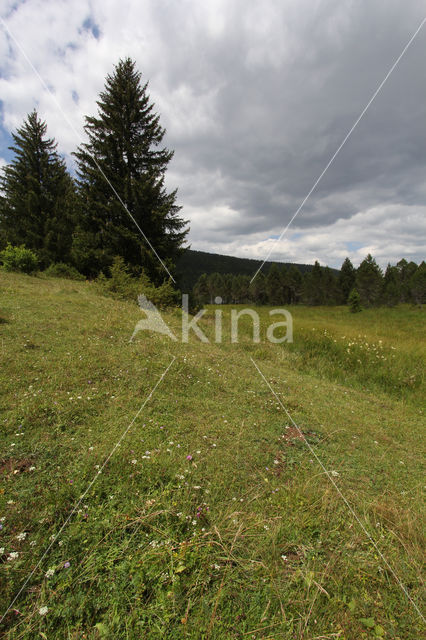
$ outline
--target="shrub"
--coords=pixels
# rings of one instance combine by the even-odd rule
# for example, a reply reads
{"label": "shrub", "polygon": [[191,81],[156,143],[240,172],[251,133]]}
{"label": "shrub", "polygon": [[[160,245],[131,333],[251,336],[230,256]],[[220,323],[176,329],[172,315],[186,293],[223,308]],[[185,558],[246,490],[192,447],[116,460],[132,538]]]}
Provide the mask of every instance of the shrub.
{"label": "shrub", "polygon": [[69,279],[76,280],[83,280],[86,278],[78,272],[76,268],[70,265],[61,262],[52,264],[44,271],[44,274],[49,277],[53,277]]}
{"label": "shrub", "polygon": [[9,243],[4,250],[0,252],[0,259],[2,262],[3,268],[7,271],[17,271],[27,273],[31,273],[37,270],[38,264],[38,259],[35,253],[28,249],[24,245],[18,246],[13,246]]}
{"label": "shrub", "polygon": [[352,289],[351,293],[349,295],[348,300],[348,304],[351,312],[354,313],[359,312],[362,310],[361,305],[361,301],[360,296],[357,290],[356,289]]}
{"label": "shrub", "polygon": [[147,275],[143,272],[139,277],[135,277],[130,274],[127,266],[122,257],[116,256],[110,269],[110,276],[108,279],[102,272],[96,281],[98,286],[102,292],[117,299],[128,300],[137,300],[138,295],[143,294],[156,306],[161,308],[178,305],[179,295],[170,282],[164,282],[160,287],[155,287]]}

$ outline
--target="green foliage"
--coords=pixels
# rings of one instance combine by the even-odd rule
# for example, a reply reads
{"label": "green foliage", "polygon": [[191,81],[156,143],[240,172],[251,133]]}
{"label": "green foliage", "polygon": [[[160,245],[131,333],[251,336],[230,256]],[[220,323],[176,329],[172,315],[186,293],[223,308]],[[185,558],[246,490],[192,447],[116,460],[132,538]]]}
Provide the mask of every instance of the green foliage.
{"label": "green foliage", "polygon": [[[186,291],[192,289],[202,274],[209,275],[213,273],[219,273],[223,276],[226,275],[230,276],[241,275],[249,276],[250,281],[254,274],[262,264],[259,260],[214,254],[206,252],[193,250],[186,250],[176,262],[176,276],[180,288]],[[301,275],[311,270],[313,265],[300,264],[294,265],[290,263],[282,263],[289,269],[293,268]],[[266,274],[272,265],[272,262],[266,262],[254,281],[255,282],[261,273]],[[333,270],[337,276],[337,270]]]}
{"label": "green foliage", "polygon": [[383,283],[383,273],[373,257],[369,254],[361,263],[357,271],[356,280],[356,287],[360,295],[362,304],[367,307],[376,305],[380,303]]}
{"label": "green foliage", "polygon": [[143,271],[140,276],[136,277],[131,274],[130,269],[121,256],[116,256],[110,269],[110,277],[106,277],[102,272],[96,281],[100,290],[110,296],[120,300],[137,300],[138,295],[143,294],[155,305],[160,308],[170,307],[178,305],[180,301],[179,294],[173,287],[171,283],[167,281],[156,287]]}
{"label": "green foliage", "polygon": [[418,267],[416,271],[412,275],[409,282],[411,298],[417,304],[426,304],[426,263],[423,261]]}
{"label": "green foliage", "polygon": [[361,304],[361,300],[358,292],[354,287],[350,293],[347,300],[347,303],[351,312],[354,313],[360,312],[362,309]]}
{"label": "green foliage", "polygon": [[44,275],[51,277],[63,278],[67,279],[78,280],[84,280],[85,278],[82,274],[78,272],[76,268],[71,265],[60,262],[52,264],[44,271]]}
{"label": "green foliage", "polygon": [[107,76],[104,89],[99,98],[97,116],[87,116],[85,128],[88,140],[76,151],[80,213],[73,251],[77,266],[86,273],[97,273],[110,267],[114,256],[120,255],[134,268],[142,267],[157,285],[164,279],[164,271],[158,272],[158,260],[137,227],[137,224],[161,256],[172,263],[180,255],[182,244],[187,233],[185,221],[179,217],[180,207],[176,205],[176,191],[167,194],[164,183],[166,169],[173,155],[168,149],[160,147],[165,133],[147,93],[147,83],[142,84],[141,75],[136,69],[134,61],[126,57],[116,65],[112,74]]}
{"label": "green foliage", "polygon": [[67,173],[65,164],[56,151],[56,141],[46,137],[47,125],[41,121],[34,110],[12,136],[15,144],[9,148],[14,152],[14,160],[4,168],[0,180],[0,189],[3,193],[0,197],[0,234],[2,239],[14,245],[24,244],[38,255],[40,266],[45,267],[52,262],[69,259],[71,240],[74,199],[74,183]]}
{"label": "green foliage", "polygon": [[13,246],[9,243],[4,250],[0,252],[0,258],[3,268],[7,271],[15,271],[27,273],[27,274],[32,273],[38,269],[38,259],[35,253],[23,245],[19,246]]}
{"label": "green foliage", "polygon": [[338,281],[341,294],[341,302],[344,303],[347,301],[350,293],[354,287],[356,279],[356,271],[352,263],[348,257],[344,261],[341,268],[339,275]]}

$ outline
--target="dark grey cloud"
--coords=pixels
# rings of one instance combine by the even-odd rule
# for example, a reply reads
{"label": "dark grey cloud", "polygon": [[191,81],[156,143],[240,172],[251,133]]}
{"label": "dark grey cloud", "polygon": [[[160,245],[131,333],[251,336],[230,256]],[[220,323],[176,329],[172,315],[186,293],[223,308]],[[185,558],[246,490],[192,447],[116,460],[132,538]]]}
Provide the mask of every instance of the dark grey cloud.
{"label": "dark grey cloud", "polygon": [[[426,1],[352,0],[265,0],[261,3],[232,0],[166,2],[98,0],[76,0],[72,9],[48,0],[44,4],[44,19],[39,21],[40,0],[15,8],[9,24],[21,35],[34,61],[81,131],[82,114],[91,113],[104,77],[121,54],[135,57],[167,129],[167,145],[175,150],[167,183],[178,188],[184,215],[191,220],[191,241],[194,247],[261,257],[270,238],[278,235],[299,206],[426,13]],[[426,203],[425,159],[426,153],[426,71],[424,66],[426,31],[424,27],[381,91],[298,216],[292,228],[301,236],[288,235],[288,242],[275,250],[277,259],[298,250],[302,259],[339,260],[357,232],[353,222],[363,220],[356,242],[362,247],[384,252],[389,245],[389,259],[396,249],[419,260],[423,255],[419,214]],[[16,60],[17,55],[1,42],[6,58],[3,87],[5,128],[20,118],[20,105],[36,96],[62,148],[68,156],[75,144],[53,105],[35,93],[41,89]],[[380,230],[390,215],[393,223],[386,228],[390,245],[380,241]],[[65,55],[54,56],[63,42],[69,43]],[[331,251],[330,233],[340,242]]]}

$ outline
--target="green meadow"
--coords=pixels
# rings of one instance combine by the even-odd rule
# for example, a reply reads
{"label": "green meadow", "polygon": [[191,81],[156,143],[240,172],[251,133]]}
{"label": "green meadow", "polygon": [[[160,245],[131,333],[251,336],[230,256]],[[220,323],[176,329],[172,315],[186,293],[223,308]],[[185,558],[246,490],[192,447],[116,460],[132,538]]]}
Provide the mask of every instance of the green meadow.
{"label": "green meadow", "polygon": [[[144,315],[136,304],[103,297],[94,284],[0,272],[1,426],[0,475],[0,600],[1,632],[7,640],[30,639],[263,639],[418,640],[423,635],[422,570],[424,546],[423,468],[424,454],[424,309],[412,306],[371,309],[353,315],[344,307],[292,307],[294,343],[272,344],[264,338],[270,321],[268,308],[256,308],[261,318],[261,342],[253,343],[250,317],[240,318],[239,343],[230,342],[230,307],[223,307],[223,342],[215,343],[214,306],[199,323],[211,342],[203,343],[193,335],[187,344],[143,330],[129,343],[135,325]],[[172,330],[180,334],[180,311],[173,310],[162,315]]]}

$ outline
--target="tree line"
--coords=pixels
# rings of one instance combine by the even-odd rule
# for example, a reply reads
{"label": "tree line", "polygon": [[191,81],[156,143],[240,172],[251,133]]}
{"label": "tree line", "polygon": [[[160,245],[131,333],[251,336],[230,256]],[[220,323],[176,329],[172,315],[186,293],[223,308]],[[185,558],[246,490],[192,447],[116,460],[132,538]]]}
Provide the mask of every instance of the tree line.
{"label": "tree line", "polygon": [[161,257],[169,271],[173,270],[188,231],[187,222],[179,216],[180,207],[176,203],[176,191],[168,192],[165,187],[165,172],[174,153],[161,145],[165,134],[147,91],[148,83],[144,84],[133,60],[127,58],[116,65],[112,74],[107,76],[104,89],[97,100],[97,114],[85,117],[86,140],[73,154],[76,167],[76,178],[71,177],[62,158],[58,154],[56,141],[47,136],[47,126],[34,109],[13,135],[13,144],[10,148],[14,155],[12,162],[4,168],[0,177],[0,248],[23,245],[34,252],[42,269],[57,262],[70,265],[86,276],[93,277],[109,270],[115,257],[121,256],[134,274],[139,275],[143,271],[153,282],[160,283],[168,276],[155,253]]}
{"label": "tree line", "polygon": [[388,265],[384,273],[373,257],[369,254],[356,269],[349,258],[345,259],[337,276],[329,267],[321,267],[317,261],[309,272],[303,273],[293,265],[289,267],[272,264],[266,274],[261,270],[253,280],[247,275],[224,274],[216,273],[201,275],[194,287],[194,296],[199,304],[214,303],[218,297],[222,303],[242,304],[247,303],[275,305],[301,304],[316,305],[334,305],[349,304],[352,310],[356,311],[363,307],[383,305],[393,306],[399,303],[424,304],[426,296],[426,265],[424,261],[419,265],[402,259],[394,266]]}

